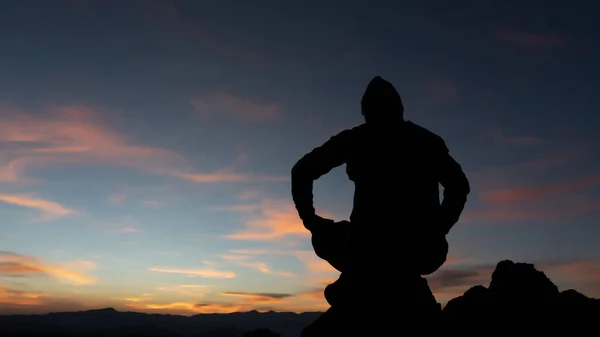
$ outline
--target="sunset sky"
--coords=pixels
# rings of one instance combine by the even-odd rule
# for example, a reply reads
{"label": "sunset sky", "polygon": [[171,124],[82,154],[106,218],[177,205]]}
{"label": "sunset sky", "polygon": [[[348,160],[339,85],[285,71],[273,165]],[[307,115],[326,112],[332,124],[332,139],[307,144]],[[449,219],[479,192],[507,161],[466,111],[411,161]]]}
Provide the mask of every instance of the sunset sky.
{"label": "sunset sky", "polygon": [[[2,0],[0,4],[0,313],[31,313],[111,307],[121,310],[184,314],[256,310],[311,311],[328,309],[321,291],[339,274],[313,254],[309,238],[292,205],[289,177],[292,165],[304,154],[342,130],[362,123],[359,101],[370,78],[379,75],[393,82],[404,99],[406,117],[442,136],[471,181],[472,191],[462,218],[449,235],[450,261],[428,279],[442,304],[476,284],[488,285],[493,266],[502,259],[534,263],[562,289],[574,288],[589,296],[600,297],[600,162],[599,151],[600,23],[593,20],[599,5],[547,0],[545,7],[517,5],[523,1],[386,1],[353,2],[351,7],[336,7],[333,1],[179,1],[175,0],[65,1]],[[315,202],[319,213],[341,221],[351,214],[353,187],[342,166],[315,183]],[[373,277],[390,277],[394,269],[373,271]],[[366,289],[376,296],[386,296],[386,289]]]}

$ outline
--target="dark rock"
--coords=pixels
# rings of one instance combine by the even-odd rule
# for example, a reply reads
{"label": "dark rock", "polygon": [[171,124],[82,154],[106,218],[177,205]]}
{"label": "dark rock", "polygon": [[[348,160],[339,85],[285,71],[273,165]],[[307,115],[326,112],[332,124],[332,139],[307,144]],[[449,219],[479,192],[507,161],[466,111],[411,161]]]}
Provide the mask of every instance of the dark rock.
{"label": "dark rock", "polygon": [[281,335],[277,333],[275,333],[267,329],[258,329],[256,330],[250,331],[245,334],[244,337],[281,337]]}
{"label": "dark rock", "polygon": [[483,329],[493,328],[494,333],[523,333],[547,334],[560,332],[571,335],[578,334],[585,334],[595,326],[595,321],[600,315],[600,304],[598,300],[588,298],[574,290],[567,290],[560,293],[556,286],[543,272],[536,270],[533,264],[523,263],[517,263],[507,260],[498,263],[493,273],[489,288],[480,285],[471,288],[465,294],[450,301],[444,309],[444,320],[448,331],[466,335],[479,335]]}

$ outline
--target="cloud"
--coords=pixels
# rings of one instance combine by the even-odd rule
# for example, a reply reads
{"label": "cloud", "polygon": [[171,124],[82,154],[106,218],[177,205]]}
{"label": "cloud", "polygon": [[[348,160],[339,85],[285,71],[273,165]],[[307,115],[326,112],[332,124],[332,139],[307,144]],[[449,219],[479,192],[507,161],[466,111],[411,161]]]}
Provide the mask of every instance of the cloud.
{"label": "cloud", "polygon": [[295,208],[292,204],[280,201],[272,200],[266,200],[259,204],[251,206],[246,205],[242,206],[235,206],[228,210],[244,211],[242,212],[257,210],[259,212],[248,212],[244,222],[245,228],[235,233],[224,236],[229,239],[242,240],[249,240],[262,241],[275,239],[290,236],[302,236],[307,238],[310,234],[304,227],[298,216]]}
{"label": "cloud", "polygon": [[320,258],[316,255],[314,251],[310,250],[295,250],[289,253],[304,263],[309,273],[334,273],[339,274],[339,272],[334,268],[326,261]]}
{"label": "cloud", "polygon": [[[138,298],[132,303],[126,303],[125,306],[146,312],[161,312],[173,314],[181,314],[185,315],[207,313],[228,313],[255,310],[263,311],[275,309],[272,305],[275,304],[279,305],[287,303],[294,296],[291,294],[269,293],[233,292],[222,292],[217,295],[227,298],[229,301],[220,301],[200,303],[187,301],[164,302],[160,303],[152,302],[151,298]],[[182,286],[168,287],[168,291],[172,290],[184,294],[188,287]],[[203,287],[197,290],[204,291]],[[199,295],[204,297],[204,292]]]}
{"label": "cloud", "polygon": [[167,173],[170,175],[197,183],[224,183],[247,182],[282,182],[289,181],[289,177],[285,176],[267,176],[247,174],[222,171],[211,173],[188,173],[175,171]]}
{"label": "cloud", "polygon": [[211,278],[222,279],[233,278],[237,276],[234,272],[226,271],[222,271],[210,268],[200,269],[180,269],[158,268],[150,268],[149,270],[151,271],[167,273],[183,274],[189,277],[194,277],[199,276],[205,278]]}
{"label": "cloud", "polygon": [[249,300],[253,302],[260,302],[277,301],[288,298],[294,296],[290,294],[272,293],[259,293],[237,292],[222,292],[221,295],[225,296],[229,296],[238,297]]}
{"label": "cloud", "polygon": [[252,256],[248,255],[230,254],[219,255],[221,258],[232,263],[249,268],[256,270],[264,274],[270,274],[279,276],[284,277],[296,277],[297,275],[291,272],[274,271],[264,262],[256,261],[252,261]]}
{"label": "cloud", "polygon": [[142,232],[141,230],[133,227],[127,226],[123,228],[122,227],[122,232],[127,233],[135,233]]}
{"label": "cloud", "polygon": [[281,107],[276,103],[265,104],[247,100],[225,92],[218,92],[209,96],[194,98],[190,100],[195,109],[197,115],[203,119],[209,118],[227,116],[240,121],[258,121],[271,120],[281,115]]}
{"label": "cloud", "polygon": [[532,47],[545,48],[562,47],[565,45],[566,39],[563,35],[536,33],[507,29],[500,29],[496,31],[497,37],[511,44],[518,46]]}
{"label": "cloud", "polygon": [[77,285],[87,285],[95,283],[95,279],[82,271],[96,268],[96,263],[89,261],[85,261],[69,262],[61,264],[50,264],[40,259],[33,257],[14,253],[6,251],[0,251],[0,276],[9,277],[23,277],[48,276],[62,283]]}
{"label": "cloud", "polygon": [[[292,256],[304,263],[307,270],[310,274],[332,273],[340,275],[338,274],[340,273],[327,262],[319,257],[311,250],[297,250],[283,251],[260,249],[235,249],[230,251],[231,254],[240,254],[241,256],[248,255],[285,255]],[[237,258],[242,260],[246,258]]]}
{"label": "cloud", "polygon": [[229,43],[208,33],[194,21],[187,20],[175,4],[169,1],[144,1],[138,0],[137,3],[145,17],[160,28],[160,32],[164,34],[165,31],[173,33],[175,38],[186,39],[194,45],[207,49],[219,55],[244,61],[254,63],[265,59],[266,55],[262,52]]}
{"label": "cloud", "polygon": [[[24,172],[31,167],[36,167],[61,164],[78,164],[85,163],[117,165],[144,171],[151,174],[164,175],[199,183],[246,182],[273,182],[286,181],[289,177],[271,177],[233,172],[231,168],[210,173],[198,172],[185,157],[171,150],[150,146],[136,145],[121,135],[109,129],[100,122],[99,118],[104,115],[103,111],[83,106],[62,106],[49,109],[51,113],[44,115],[34,114],[0,107],[0,113],[4,117],[0,121],[0,150],[3,150],[0,159],[0,182],[35,182],[36,180],[24,176]],[[112,196],[112,202],[122,202],[123,196],[117,195]]]}
{"label": "cloud", "polygon": [[487,187],[480,188],[477,197],[484,205],[475,209],[467,209],[461,217],[461,223],[471,223],[493,221],[524,220],[563,221],[578,215],[600,210],[600,199],[587,191],[600,185],[600,174],[594,173],[569,180],[537,184],[528,186],[500,187],[493,188]]}
{"label": "cloud", "polygon": [[[600,282],[596,282],[595,274],[600,271],[600,259],[596,258],[588,258],[590,259],[568,260],[545,260],[533,262],[536,269],[542,271],[558,286],[565,285],[570,288],[574,288],[580,291],[587,292],[589,296],[596,296],[600,294]],[[470,288],[476,285],[480,285],[489,286],[492,274],[497,264],[475,264],[461,266],[443,267],[427,278],[430,286],[433,292],[449,299],[462,294]],[[588,286],[589,282],[592,282],[592,287]]]}
{"label": "cloud", "polygon": [[465,290],[477,284],[485,284],[489,283],[490,278],[495,266],[491,265],[484,265],[480,266],[446,269],[440,269],[431,276],[427,278],[430,286],[434,292],[442,292],[450,290],[456,290],[456,288],[460,288],[460,290]]}
{"label": "cloud", "polygon": [[459,89],[457,85],[450,80],[446,78],[441,77],[432,80],[428,82],[428,88],[435,101],[441,103],[447,102],[451,102],[457,100],[459,95]]}
{"label": "cloud", "polygon": [[56,218],[74,213],[74,211],[58,203],[40,198],[30,195],[0,194],[0,202],[8,203],[9,204],[39,210],[43,212],[42,216],[33,220],[38,221],[44,221],[56,219]]}
{"label": "cloud", "polygon": [[[497,221],[529,220],[540,221],[563,221],[582,214],[600,210],[600,200],[591,190],[600,186],[600,173],[592,173],[580,174],[574,178],[541,182],[531,184],[530,181],[539,181],[539,177],[543,174],[557,172],[561,166],[567,166],[566,171],[573,169],[576,162],[589,153],[586,146],[565,146],[553,152],[530,160],[507,166],[493,168],[482,173],[481,184],[475,184],[474,190],[477,197],[483,204],[475,209],[467,208],[461,218],[461,222],[466,223]],[[527,175],[535,175],[530,179],[526,179]]]}
{"label": "cloud", "polygon": [[485,202],[491,204],[507,204],[559,194],[564,194],[572,191],[595,187],[600,185],[600,173],[596,173],[567,181],[552,183],[541,185],[525,187],[517,187],[500,189],[489,191],[482,195],[481,199]]}
{"label": "cloud", "polygon": [[143,311],[162,312],[172,314],[180,314],[185,315],[209,313],[231,313],[241,311],[242,306],[231,304],[218,304],[214,303],[210,304],[200,304],[192,302],[174,302],[170,303],[128,303],[124,306]]}
{"label": "cloud", "polygon": [[489,132],[496,141],[500,143],[512,145],[535,145],[540,144],[544,141],[538,137],[528,136],[508,136],[503,133],[499,128],[495,128]]}
{"label": "cloud", "polygon": [[206,285],[191,285],[185,284],[183,285],[172,285],[157,287],[156,290],[162,292],[167,292],[174,293],[187,296],[202,297],[209,291],[211,287]]}
{"label": "cloud", "polygon": [[124,193],[120,192],[119,192],[109,196],[108,201],[109,203],[114,204],[120,204],[124,201],[126,197]]}
{"label": "cloud", "polygon": [[3,175],[4,181],[29,181],[22,174],[24,170],[30,166],[36,166],[63,163],[104,163],[121,165],[145,170],[155,168],[166,170],[172,165],[185,165],[185,159],[174,152],[159,148],[134,145],[130,144],[125,138],[101,125],[98,118],[103,112],[83,106],[64,106],[50,109],[52,113],[45,115],[34,114],[22,112],[10,114],[2,111],[4,116],[0,123],[0,146],[5,146],[11,156],[5,156],[4,163]]}
{"label": "cloud", "polygon": [[32,292],[12,289],[4,286],[0,284],[0,304],[7,305],[5,304],[12,305],[29,306],[42,305],[44,302],[42,298],[44,295],[44,293],[38,292]]}

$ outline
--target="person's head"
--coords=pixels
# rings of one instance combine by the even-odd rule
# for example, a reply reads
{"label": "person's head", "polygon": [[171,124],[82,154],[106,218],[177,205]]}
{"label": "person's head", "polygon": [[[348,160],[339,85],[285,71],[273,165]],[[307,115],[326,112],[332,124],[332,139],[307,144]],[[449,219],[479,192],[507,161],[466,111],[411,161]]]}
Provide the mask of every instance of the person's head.
{"label": "person's head", "polygon": [[402,120],[404,109],[401,98],[399,94],[391,83],[379,76],[375,76],[369,83],[361,100],[361,105],[362,115],[364,116],[367,123],[392,121],[393,120]]}

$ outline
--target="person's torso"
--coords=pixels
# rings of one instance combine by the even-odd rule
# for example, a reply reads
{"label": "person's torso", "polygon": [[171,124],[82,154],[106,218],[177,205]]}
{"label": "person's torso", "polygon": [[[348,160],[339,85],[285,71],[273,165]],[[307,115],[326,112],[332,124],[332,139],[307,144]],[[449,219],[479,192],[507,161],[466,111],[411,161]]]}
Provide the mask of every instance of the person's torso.
{"label": "person's torso", "polygon": [[435,213],[439,207],[439,182],[436,174],[435,159],[437,142],[434,134],[410,122],[404,122],[404,124],[382,130],[381,128],[370,128],[366,124],[357,128],[354,137],[353,150],[347,161],[346,171],[350,180],[355,183],[354,205],[350,221],[365,222],[382,221],[388,222],[396,220],[400,222],[413,221],[425,221]]}

